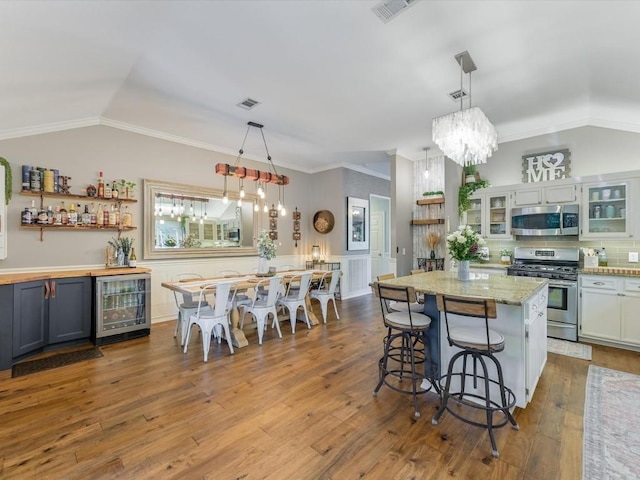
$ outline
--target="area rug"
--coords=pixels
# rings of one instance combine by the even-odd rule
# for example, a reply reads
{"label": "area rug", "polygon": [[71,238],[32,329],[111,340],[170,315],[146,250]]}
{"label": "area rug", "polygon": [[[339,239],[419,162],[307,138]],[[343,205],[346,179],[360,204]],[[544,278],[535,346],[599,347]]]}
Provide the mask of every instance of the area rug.
{"label": "area rug", "polygon": [[637,407],[640,397],[640,376],[590,365],[587,377],[584,416],[583,457],[583,480],[626,479],[637,479],[640,475],[640,411]]}
{"label": "area rug", "polygon": [[573,342],[551,338],[547,338],[547,351],[553,353],[589,360],[592,360],[592,350],[591,346]]}
{"label": "area rug", "polygon": [[103,355],[99,348],[86,348],[79,350],[55,354],[47,357],[15,364],[12,368],[12,377],[17,377],[67,365],[83,361],[90,359],[102,357]]}

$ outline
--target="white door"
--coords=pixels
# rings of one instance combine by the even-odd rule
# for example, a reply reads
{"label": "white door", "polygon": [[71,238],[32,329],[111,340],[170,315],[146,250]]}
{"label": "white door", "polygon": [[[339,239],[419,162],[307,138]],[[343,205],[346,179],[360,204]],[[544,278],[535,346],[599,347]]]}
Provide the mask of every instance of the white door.
{"label": "white door", "polygon": [[383,212],[371,212],[370,237],[371,269],[371,280],[374,281],[380,273],[387,273],[388,269],[386,265],[384,251],[384,216]]}

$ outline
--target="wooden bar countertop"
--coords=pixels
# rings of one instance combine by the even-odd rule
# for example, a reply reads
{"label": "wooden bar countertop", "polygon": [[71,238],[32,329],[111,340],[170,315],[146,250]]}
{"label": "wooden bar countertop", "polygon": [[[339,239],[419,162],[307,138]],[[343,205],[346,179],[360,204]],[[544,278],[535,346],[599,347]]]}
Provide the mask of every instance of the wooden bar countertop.
{"label": "wooden bar countertop", "polygon": [[519,306],[528,300],[531,296],[548,283],[547,279],[513,276],[481,274],[470,272],[470,281],[463,282],[457,279],[457,272],[443,271],[432,271],[393,279],[385,280],[380,283],[414,287],[416,292],[426,294],[434,295],[438,294],[492,298],[498,303]]}
{"label": "wooden bar countertop", "polygon": [[46,271],[18,273],[0,274],[0,285],[7,285],[32,281],[61,278],[82,277],[84,276],[93,277],[117,275],[149,273],[151,269],[139,267],[134,268],[125,267],[119,268],[101,268],[63,271]]}

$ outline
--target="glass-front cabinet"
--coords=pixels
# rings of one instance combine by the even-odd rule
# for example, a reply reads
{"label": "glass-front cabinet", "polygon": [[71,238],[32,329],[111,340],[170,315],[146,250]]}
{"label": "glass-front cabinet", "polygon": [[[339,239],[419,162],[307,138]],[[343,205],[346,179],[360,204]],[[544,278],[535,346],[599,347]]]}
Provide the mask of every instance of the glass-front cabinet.
{"label": "glass-front cabinet", "polygon": [[465,213],[463,219],[472,229],[486,238],[495,239],[501,239],[511,238],[509,192],[497,192],[495,193],[485,193],[473,195],[470,199],[470,207]]}
{"label": "glass-front cabinet", "polygon": [[584,184],[583,191],[581,229],[581,238],[627,238],[632,237],[633,228],[631,215],[627,215],[630,200],[632,196],[632,182],[615,182]]}

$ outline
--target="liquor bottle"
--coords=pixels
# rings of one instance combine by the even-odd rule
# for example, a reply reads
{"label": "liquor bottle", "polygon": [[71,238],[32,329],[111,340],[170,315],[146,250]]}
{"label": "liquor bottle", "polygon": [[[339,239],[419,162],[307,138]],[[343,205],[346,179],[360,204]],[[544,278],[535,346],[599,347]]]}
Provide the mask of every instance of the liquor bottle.
{"label": "liquor bottle", "polygon": [[68,224],[71,225],[77,225],[78,221],[77,222],[78,218],[76,208],[74,203],[71,203],[68,215]]}
{"label": "liquor bottle", "polygon": [[60,209],[61,217],[61,224],[64,225],[68,225],[69,221],[69,218],[68,213],[65,207],[64,200],[63,202],[62,200]]}
{"label": "liquor bottle", "polygon": [[108,225],[110,226],[114,226],[116,225],[116,221],[115,206],[113,205],[111,205],[111,209],[108,214]]}
{"label": "liquor bottle", "polygon": [[103,225],[105,226],[109,226],[110,213],[108,208],[107,204],[104,205],[103,216]]}
{"label": "liquor bottle", "polygon": [[52,205],[49,205],[47,208],[47,223],[51,225],[52,224],[53,224],[55,220],[55,216]]}
{"label": "liquor bottle", "polygon": [[96,225],[97,223],[97,212],[94,203],[91,203],[90,212],[90,225]]}
{"label": "liquor bottle", "polygon": [[97,197],[100,198],[104,198],[105,192],[105,188],[103,176],[103,172],[101,171],[100,170],[99,175],[97,191]]}
{"label": "liquor bottle", "polygon": [[101,203],[99,203],[97,212],[96,217],[96,223],[99,227],[104,225],[104,214],[103,207]]}
{"label": "liquor bottle", "polygon": [[38,210],[35,205],[35,200],[32,200],[30,209],[31,215],[31,223],[33,224],[37,224],[38,222]]}
{"label": "liquor bottle", "polygon": [[55,209],[54,220],[54,225],[62,225],[62,216],[61,209],[59,205],[56,205]]}
{"label": "liquor bottle", "polygon": [[82,214],[82,224],[85,225],[90,225],[91,223],[91,215],[89,211],[89,207],[86,203],[85,206],[84,211]]}
{"label": "liquor bottle", "polygon": [[119,226],[121,222],[120,217],[120,210],[118,206],[115,206],[115,225],[118,226]]}
{"label": "liquor bottle", "polygon": [[24,225],[28,225],[32,223],[32,213],[29,207],[25,207],[24,211],[22,213],[22,219],[21,223]]}
{"label": "liquor bottle", "polygon": [[133,247],[132,246],[129,258],[129,267],[134,268],[136,268],[137,264],[137,258]]}
{"label": "liquor bottle", "polygon": [[116,181],[114,179],[112,186],[111,198],[113,199],[117,199],[119,197],[119,193]]}
{"label": "liquor bottle", "polygon": [[603,247],[599,254],[598,259],[598,266],[608,266],[608,262],[606,252],[604,247]]}
{"label": "liquor bottle", "polygon": [[38,212],[37,224],[41,225],[45,225],[48,224],[48,220],[47,211],[46,211],[43,206]]}
{"label": "liquor bottle", "polygon": [[107,183],[105,183],[104,188],[104,198],[107,199],[111,199],[112,197],[112,191],[111,186]]}
{"label": "liquor bottle", "polygon": [[125,205],[124,212],[121,217],[121,225],[124,227],[131,227],[132,225],[132,216],[130,212],[129,211],[129,207]]}

